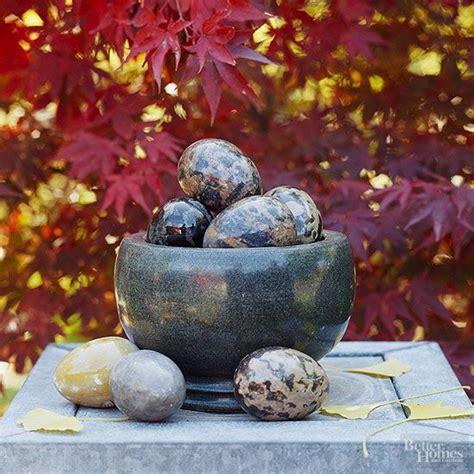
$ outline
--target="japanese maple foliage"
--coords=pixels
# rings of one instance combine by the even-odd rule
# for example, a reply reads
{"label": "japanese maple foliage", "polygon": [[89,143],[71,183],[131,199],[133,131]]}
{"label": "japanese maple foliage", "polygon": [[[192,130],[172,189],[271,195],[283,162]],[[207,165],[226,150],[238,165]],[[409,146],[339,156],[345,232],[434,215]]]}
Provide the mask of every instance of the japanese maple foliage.
{"label": "japanese maple foliage", "polygon": [[205,136],[221,137],[238,145],[256,161],[267,189],[277,184],[291,184],[310,191],[323,212],[325,228],[345,231],[351,242],[357,268],[357,298],[346,340],[439,340],[454,366],[467,382],[473,341],[472,270],[474,263],[473,117],[473,6],[451,1],[294,0],[290,1],[206,0],[7,0],[0,3],[0,175],[0,258],[0,358],[14,360],[18,369],[35,360],[49,341],[96,337],[120,332],[113,295],[113,267],[116,247],[124,233],[144,229],[153,208],[178,192],[175,176],[176,162],[184,146]]}

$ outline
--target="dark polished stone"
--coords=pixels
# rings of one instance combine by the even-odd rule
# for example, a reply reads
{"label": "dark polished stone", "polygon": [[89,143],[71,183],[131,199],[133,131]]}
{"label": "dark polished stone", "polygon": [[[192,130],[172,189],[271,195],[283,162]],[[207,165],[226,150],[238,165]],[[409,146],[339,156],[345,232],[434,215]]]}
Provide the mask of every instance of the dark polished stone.
{"label": "dark polished stone", "polygon": [[229,206],[216,216],[208,227],[204,236],[203,247],[216,248],[263,247],[273,247],[293,245],[296,243],[296,230],[294,217],[289,208],[277,199],[266,196],[250,196]]}
{"label": "dark polished stone", "polygon": [[265,193],[265,196],[273,197],[287,205],[294,217],[296,229],[296,237],[297,243],[310,243],[319,240],[322,233],[322,219],[321,214],[311,196],[304,191],[290,186],[279,186]]}
{"label": "dark polished stone", "polygon": [[228,206],[246,197],[261,194],[261,178],[255,164],[237,147],[231,143],[220,139],[209,138],[196,141],[184,150],[178,164],[177,176],[180,185],[185,194],[200,201],[210,210],[216,214]]}
{"label": "dark polished stone", "polygon": [[208,226],[212,219],[212,216],[202,203],[194,199],[188,198],[176,198],[165,203],[153,217],[148,227],[146,239],[149,242],[154,244],[187,247],[202,246],[203,237]]}
{"label": "dark polished stone", "polygon": [[120,246],[115,269],[116,298],[121,322],[129,339],[141,348],[159,351],[175,361],[187,377],[218,377],[230,379],[240,360],[251,352],[262,347],[277,346],[295,348],[318,360],[330,351],[342,337],[347,327],[354,299],[354,267],[348,242],[344,234],[325,230],[324,240],[309,244],[281,247],[222,249],[165,247],[146,243],[143,232],[125,237]]}

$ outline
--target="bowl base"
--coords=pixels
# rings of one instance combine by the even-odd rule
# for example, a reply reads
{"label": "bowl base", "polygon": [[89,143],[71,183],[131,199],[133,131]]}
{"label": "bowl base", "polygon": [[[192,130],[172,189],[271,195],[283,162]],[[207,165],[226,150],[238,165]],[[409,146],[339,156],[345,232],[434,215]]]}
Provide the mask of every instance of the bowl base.
{"label": "bowl base", "polygon": [[188,410],[216,413],[238,413],[242,411],[234,395],[232,379],[204,377],[186,376],[186,386],[187,392],[185,401],[182,408]]}

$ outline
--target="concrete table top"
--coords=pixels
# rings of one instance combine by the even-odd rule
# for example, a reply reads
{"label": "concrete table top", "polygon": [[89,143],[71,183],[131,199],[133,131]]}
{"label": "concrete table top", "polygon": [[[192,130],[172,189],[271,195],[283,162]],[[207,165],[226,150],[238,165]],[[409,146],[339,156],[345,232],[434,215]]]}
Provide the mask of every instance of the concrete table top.
{"label": "concrete table top", "polygon": [[[120,417],[116,409],[92,409],[75,406],[60,396],[55,390],[52,379],[55,366],[74,345],[51,344],[46,349],[0,423],[0,472],[11,473],[101,472],[218,473],[305,473],[330,472],[373,473],[394,472],[398,473],[435,472],[465,473],[474,471],[474,421],[470,419],[453,419],[406,423],[374,436],[369,442],[369,459],[362,457],[362,441],[367,433],[408,416],[400,406],[391,405],[377,410],[366,420],[350,420],[314,414],[302,421],[288,422],[264,422],[256,420],[245,414],[212,414],[181,410],[166,422],[158,423],[85,421],[83,431],[76,434],[25,432],[15,424],[28,410],[41,407],[66,415],[85,417]],[[392,342],[342,342],[321,362],[328,370],[330,381],[330,404],[366,404],[389,400],[460,385],[438,344],[429,342],[410,343]],[[330,370],[330,367],[363,367],[394,358],[411,365],[412,371],[394,379],[373,377]],[[416,400],[420,402],[441,402],[469,409],[471,404],[464,391],[460,390]]]}

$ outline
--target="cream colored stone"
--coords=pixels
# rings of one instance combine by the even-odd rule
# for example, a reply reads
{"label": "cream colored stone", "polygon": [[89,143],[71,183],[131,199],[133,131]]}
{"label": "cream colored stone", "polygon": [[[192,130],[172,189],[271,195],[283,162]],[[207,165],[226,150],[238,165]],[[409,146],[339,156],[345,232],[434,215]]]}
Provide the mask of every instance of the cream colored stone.
{"label": "cream colored stone", "polygon": [[124,338],[116,337],[104,337],[86,343],[67,354],[57,367],[54,376],[54,382],[57,389],[63,396],[75,404],[91,407],[113,407],[112,397],[109,385],[110,372],[117,362],[132,352],[139,350],[136,346]]}

